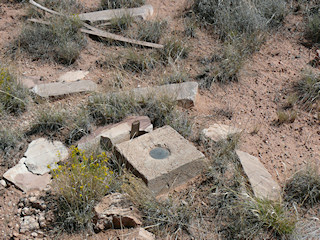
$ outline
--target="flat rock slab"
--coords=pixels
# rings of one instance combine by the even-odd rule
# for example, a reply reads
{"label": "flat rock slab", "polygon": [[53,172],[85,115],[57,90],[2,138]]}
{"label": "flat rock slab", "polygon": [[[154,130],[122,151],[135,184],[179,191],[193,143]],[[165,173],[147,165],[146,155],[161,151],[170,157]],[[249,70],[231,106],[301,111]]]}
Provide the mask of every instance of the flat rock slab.
{"label": "flat rock slab", "polygon": [[148,17],[153,15],[153,7],[150,5],[145,5],[138,8],[120,9],[112,9],[100,11],[85,13],[79,14],[78,16],[81,20],[86,21],[94,22],[99,21],[108,21],[112,19],[117,17],[121,17],[125,15],[129,15],[133,17],[140,17],[145,20]]}
{"label": "flat rock slab", "polygon": [[50,174],[38,175],[34,174],[29,171],[24,163],[26,158],[22,158],[18,164],[12,168],[7,171],[3,176],[6,179],[11,182],[20,189],[25,192],[34,191],[40,191],[46,188],[46,186],[50,183],[51,179],[51,178]]}
{"label": "flat rock slab", "polygon": [[139,227],[139,228],[134,229],[132,233],[125,239],[129,240],[156,240],[155,235],[150,232],[149,232],[143,228]]}
{"label": "flat rock slab", "polygon": [[220,124],[215,124],[204,130],[202,132],[205,137],[217,142],[221,140],[226,140],[230,135],[239,134],[243,131],[242,130],[231,126]]}
{"label": "flat rock slab", "polygon": [[69,156],[68,150],[61,142],[57,141],[50,142],[44,138],[39,139],[35,140],[30,143],[27,150],[25,154],[25,164],[29,171],[33,173],[42,175],[49,172],[51,170],[47,167],[50,166],[52,169],[57,167],[56,163],[64,160]]}
{"label": "flat rock slab", "polygon": [[32,88],[38,84],[40,84],[41,80],[40,82],[40,77],[32,76],[20,76],[18,79],[19,83],[23,85],[25,87],[30,89],[31,88]]}
{"label": "flat rock slab", "polygon": [[247,176],[253,190],[255,196],[263,199],[278,200],[280,197],[280,193],[281,189],[277,182],[273,180],[271,175],[259,160],[259,159],[247,153],[237,150],[236,151],[239,158],[245,173]]}
{"label": "flat rock slab", "polygon": [[91,92],[96,91],[97,87],[97,84],[89,80],[79,80],[81,81],[71,82],[59,82],[43,84],[40,84],[33,87],[32,91],[36,94],[42,97],[52,97],[61,96],[65,95],[70,94],[85,92]]}
{"label": "flat rock slab", "polygon": [[160,128],[132,140],[121,143],[116,145],[116,150],[120,160],[124,161],[132,170],[135,175],[142,178],[152,192],[156,195],[165,193],[169,190],[182,184],[200,174],[206,165],[205,156],[192,145],[189,141],[185,139],[177,132],[169,126]]}
{"label": "flat rock slab", "polygon": [[70,71],[65,73],[58,78],[58,81],[61,82],[72,82],[83,79],[84,78],[89,74],[89,71],[84,71],[78,70],[80,71]]}
{"label": "flat rock slab", "polygon": [[109,144],[114,145],[121,142],[130,140],[130,136],[131,126],[133,122],[138,121],[140,122],[139,132],[150,132],[153,130],[153,126],[148,116],[130,116],[121,122],[114,124],[108,125],[104,127],[101,127],[89,135],[82,138],[77,144],[78,148],[83,149],[99,143],[101,141],[102,146],[107,146],[108,148],[113,147]]}

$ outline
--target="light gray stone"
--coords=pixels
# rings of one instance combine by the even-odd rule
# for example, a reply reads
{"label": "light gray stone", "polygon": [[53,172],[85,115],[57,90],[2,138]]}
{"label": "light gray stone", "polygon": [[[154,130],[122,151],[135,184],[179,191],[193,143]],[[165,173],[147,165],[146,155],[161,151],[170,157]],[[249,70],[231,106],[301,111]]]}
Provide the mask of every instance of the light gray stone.
{"label": "light gray stone", "polygon": [[87,92],[91,92],[96,91],[97,87],[97,84],[89,80],[79,80],[81,81],[71,82],[59,82],[43,84],[40,84],[33,87],[32,91],[36,94],[42,97],[50,97],[61,96],[76,93]]}
{"label": "light gray stone", "polygon": [[22,76],[18,77],[19,84],[20,82],[24,87],[29,88],[29,89],[34,87],[35,86],[40,83],[40,77],[34,76]]}
{"label": "light gray stone", "polygon": [[150,16],[153,15],[153,7],[150,5],[145,5],[143,6],[138,8],[120,9],[110,9],[102,11],[92,12],[79,14],[78,16],[81,20],[86,21],[94,22],[99,21],[109,21],[112,19],[116,17],[120,17],[128,14],[133,17],[140,17],[144,19],[145,19]]}
{"label": "light gray stone", "polygon": [[237,150],[236,151],[245,173],[247,176],[251,186],[254,194],[256,197],[264,199],[277,200],[280,198],[280,193],[281,189],[277,182],[273,180],[271,175],[264,166],[259,160],[259,159],[247,153]]}
{"label": "light gray stone", "polygon": [[45,174],[41,176],[31,173],[24,164],[25,158],[24,158],[20,160],[20,161],[17,165],[7,171],[3,176],[6,179],[14,184],[23,191],[25,192],[34,191],[32,190],[40,191],[46,188],[46,186],[50,183],[51,179],[51,178],[50,174]]}
{"label": "light gray stone", "polygon": [[61,82],[73,82],[79,80],[81,80],[86,77],[89,73],[89,71],[84,71],[78,70],[80,71],[70,71],[65,73],[58,78],[58,81]]}
{"label": "light gray stone", "polygon": [[131,126],[133,122],[138,121],[140,122],[140,126],[139,130],[141,133],[150,132],[153,130],[153,126],[150,120],[147,116],[131,116],[119,123],[108,125],[104,127],[99,128],[91,134],[82,138],[77,144],[79,149],[86,149],[86,148],[99,143],[104,147],[109,148],[118,143],[125,141],[130,140],[130,136]]}
{"label": "light gray stone", "polygon": [[243,131],[242,130],[235,127],[230,126],[222,124],[216,124],[212,125],[208,128],[203,130],[202,132],[205,137],[217,142],[221,140],[226,140],[230,135],[239,134]]}
{"label": "light gray stone", "polygon": [[94,211],[95,215],[94,220],[96,230],[100,231],[111,228],[135,227],[142,224],[141,220],[141,216],[138,210],[134,207],[133,203],[129,199],[127,195],[119,193],[113,193],[106,196],[101,200],[101,202],[94,207]]}
{"label": "light gray stone", "polygon": [[[134,174],[142,178],[152,192],[157,195],[164,193],[171,189],[184,183],[200,174],[207,165],[207,162],[204,155],[199,151],[187,140],[169,126],[167,126],[157,129],[152,132],[141,136],[132,140],[121,143],[116,145],[116,149],[119,159],[125,162],[128,167],[132,169]],[[150,151],[160,147],[167,150],[164,152],[170,154],[168,156],[162,155],[162,159],[155,159],[150,155]]]}
{"label": "light gray stone", "polygon": [[0,183],[5,189],[7,186],[7,184],[5,180],[2,179],[1,178]]}
{"label": "light gray stone", "polygon": [[21,217],[20,226],[20,233],[24,233],[29,232],[36,230],[40,228],[38,221],[35,216],[26,216],[22,218]]}
{"label": "light gray stone", "polygon": [[47,167],[49,166],[53,169],[57,167],[56,163],[64,160],[69,156],[68,150],[61,142],[57,141],[50,142],[44,138],[39,138],[39,139],[32,141],[29,145],[27,150],[25,154],[26,159],[25,160],[25,164],[29,171],[33,173],[42,175],[49,172],[51,170]]}

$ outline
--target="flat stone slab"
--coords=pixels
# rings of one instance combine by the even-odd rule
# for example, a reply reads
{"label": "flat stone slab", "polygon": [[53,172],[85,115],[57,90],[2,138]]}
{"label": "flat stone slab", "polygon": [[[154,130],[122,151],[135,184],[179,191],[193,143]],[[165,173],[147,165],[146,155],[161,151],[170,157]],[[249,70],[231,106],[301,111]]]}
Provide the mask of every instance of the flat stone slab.
{"label": "flat stone slab", "polygon": [[33,173],[42,175],[49,172],[51,170],[47,167],[50,166],[52,169],[57,167],[56,163],[64,160],[69,156],[68,150],[62,143],[58,141],[50,142],[44,138],[39,138],[39,139],[32,141],[29,145],[27,150],[25,154],[25,164],[29,171]]}
{"label": "flat stone slab", "polygon": [[57,82],[53,83],[41,84],[37,85],[32,88],[32,91],[36,94],[42,97],[52,97],[65,95],[70,94],[86,92],[91,92],[96,91],[97,87],[97,84],[89,80],[79,80],[81,81],[69,82]]}
{"label": "flat stone slab", "polygon": [[[185,139],[177,132],[169,126],[165,126],[151,132],[129,141],[124,142],[116,145],[116,150],[120,160],[124,161],[128,167],[132,169],[135,175],[142,178],[152,192],[156,195],[162,194],[173,188],[182,184],[200,174],[206,165],[205,156],[192,145],[189,141]],[[153,157],[151,156],[150,152],[153,152]]]}
{"label": "flat stone slab", "polygon": [[152,87],[140,88],[136,88],[130,91],[120,92],[115,94],[132,94],[137,100],[138,101],[143,100],[150,96],[156,96],[160,97],[163,96],[167,96],[177,101],[178,105],[185,108],[189,108],[195,105],[196,98],[198,91],[198,83],[196,82],[183,82],[185,83],[169,84],[160,86]]}
{"label": "flat stone slab", "polygon": [[41,82],[40,79],[40,77],[32,76],[20,76],[18,79],[19,83],[20,83],[25,87],[30,89],[31,88],[32,88]]}
{"label": "flat stone slab", "polygon": [[205,137],[209,138],[214,141],[217,142],[221,140],[226,140],[230,135],[239,134],[243,131],[242,130],[235,127],[230,126],[221,124],[216,124],[212,125],[208,128],[203,130],[202,132]]}
{"label": "flat stone slab", "polygon": [[99,128],[91,134],[82,138],[77,144],[78,148],[83,149],[99,143],[101,140],[101,145],[109,148],[118,143],[130,140],[130,136],[131,126],[133,122],[138,121],[140,122],[139,132],[143,133],[144,132],[150,132],[153,130],[153,126],[148,116],[130,116],[121,122],[114,124],[109,125]]}
{"label": "flat stone slab", "polygon": [[245,173],[247,175],[255,196],[263,199],[278,200],[280,197],[280,193],[281,189],[277,182],[273,180],[271,175],[264,166],[259,160],[259,159],[247,153],[237,150],[236,151],[239,158]]}
{"label": "flat stone slab", "polygon": [[72,82],[83,79],[84,78],[89,74],[89,71],[84,71],[78,70],[80,71],[70,71],[65,73],[61,75],[58,79],[59,82]]}
{"label": "flat stone slab", "polygon": [[51,178],[50,174],[38,175],[31,173],[27,168],[25,164],[25,158],[22,158],[18,164],[12,168],[7,171],[3,176],[5,179],[11,182],[20,189],[25,192],[34,191],[40,191],[46,188],[46,186],[50,183],[51,179]]}

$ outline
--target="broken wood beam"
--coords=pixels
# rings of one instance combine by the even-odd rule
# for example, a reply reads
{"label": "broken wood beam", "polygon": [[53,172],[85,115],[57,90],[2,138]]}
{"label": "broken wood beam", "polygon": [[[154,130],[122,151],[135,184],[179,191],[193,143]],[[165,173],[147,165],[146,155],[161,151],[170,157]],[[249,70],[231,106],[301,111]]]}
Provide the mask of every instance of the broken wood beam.
{"label": "broken wood beam", "polygon": [[145,5],[143,6],[138,8],[118,9],[112,9],[100,11],[86,13],[82,13],[78,15],[81,20],[84,21],[94,22],[101,21],[109,21],[114,18],[121,17],[127,15],[129,15],[133,17],[140,17],[144,20],[146,19],[153,14],[153,7],[150,5]]}

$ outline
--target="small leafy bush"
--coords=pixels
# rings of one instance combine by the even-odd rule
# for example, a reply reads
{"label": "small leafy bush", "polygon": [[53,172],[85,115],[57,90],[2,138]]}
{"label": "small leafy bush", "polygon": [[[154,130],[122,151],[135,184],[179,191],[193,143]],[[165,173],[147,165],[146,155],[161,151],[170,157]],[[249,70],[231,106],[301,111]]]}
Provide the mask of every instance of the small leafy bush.
{"label": "small leafy bush", "polygon": [[167,26],[167,22],[165,21],[161,21],[157,20],[155,21],[145,21],[141,22],[138,26],[138,34],[137,38],[143,41],[151,42],[155,43],[159,43],[162,36]]}
{"label": "small leafy bush", "polygon": [[103,9],[109,9],[126,8],[132,8],[139,7],[145,4],[145,0],[101,0],[101,5]]}
{"label": "small leafy bush", "polygon": [[5,111],[11,113],[17,114],[21,113],[25,111],[27,107],[28,90],[21,85],[13,75],[9,72],[8,68],[3,67],[0,63],[0,112]]}
{"label": "small leafy bush", "polygon": [[295,202],[303,206],[314,206],[315,204],[320,202],[320,176],[317,170],[318,166],[308,166],[307,168],[298,172],[291,177],[286,183],[284,190],[285,195],[285,199],[290,202]]}
{"label": "small leafy bush", "polygon": [[50,25],[34,24],[25,25],[22,30],[18,38],[13,45],[13,50],[16,51],[20,49],[29,53],[35,60],[39,59],[54,60],[59,63],[69,65],[75,62],[81,51],[86,45],[86,40],[79,30],[82,24],[80,20],[75,16],[71,17],[57,17],[52,20]]}
{"label": "small leafy bush", "polygon": [[91,153],[87,154],[75,147],[71,147],[71,156],[69,160],[51,171],[53,176],[53,190],[56,197],[57,208],[55,213],[56,215],[56,221],[60,226],[63,229],[70,232],[86,229],[91,227],[91,223],[93,216],[93,208],[98,201],[100,200],[108,193],[110,185],[113,179],[113,172],[109,170],[107,166],[108,158],[104,152],[98,155]]}

